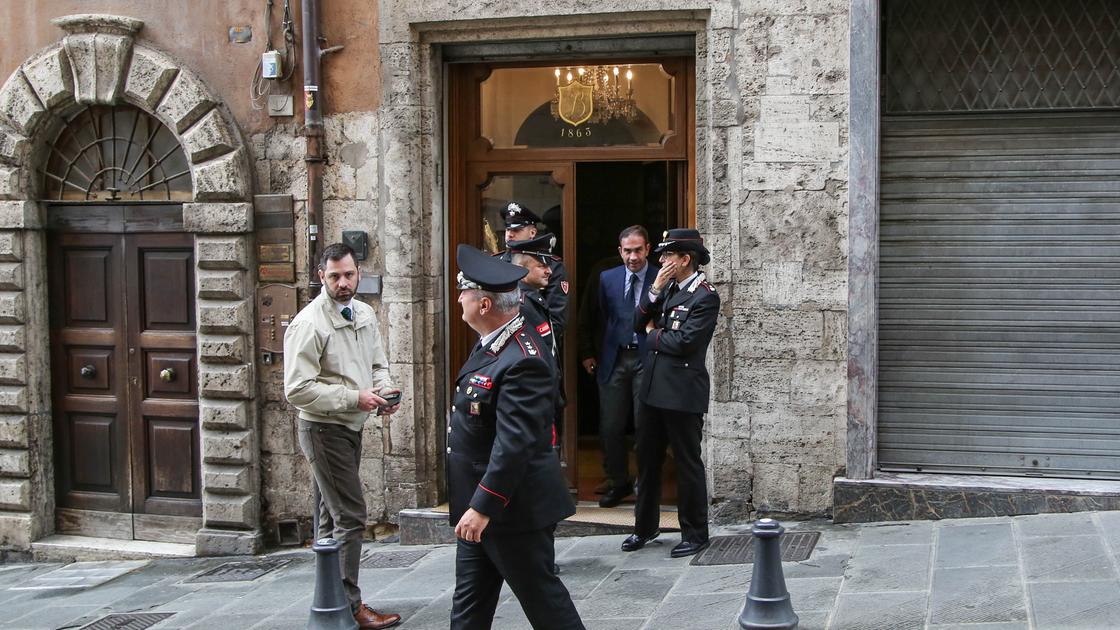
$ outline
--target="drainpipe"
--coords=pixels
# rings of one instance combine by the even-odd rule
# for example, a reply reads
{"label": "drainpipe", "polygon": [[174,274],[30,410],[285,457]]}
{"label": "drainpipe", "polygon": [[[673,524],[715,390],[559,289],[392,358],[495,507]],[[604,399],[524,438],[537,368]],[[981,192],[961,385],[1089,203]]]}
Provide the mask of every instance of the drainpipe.
{"label": "drainpipe", "polygon": [[317,267],[322,248],[320,235],[323,216],[323,167],[325,160],[322,147],[324,133],[322,120],[323,94],[320,84],[320,62],[324,55],[341,50],[344,46],[337,46],[321,49],[319,44],[325,40],[319,32],[319,0],[303,0],[301,9],[303,30],[302,38],[304,90],[304,134],[306,138],[305,161],[307,168],[307,200],[309,292],[312,298],[319,293],[322,285],[318,278]]}

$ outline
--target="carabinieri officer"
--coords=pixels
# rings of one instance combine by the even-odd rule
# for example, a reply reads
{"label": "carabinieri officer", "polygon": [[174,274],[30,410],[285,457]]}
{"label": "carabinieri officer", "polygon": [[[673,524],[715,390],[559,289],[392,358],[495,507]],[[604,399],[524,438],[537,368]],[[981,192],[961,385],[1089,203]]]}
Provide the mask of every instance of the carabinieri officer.
{"label": "carabinieri officer", "polygon": [[553,572],[555,523],[576,512],[551,443],[551,425],[555,402],[555,364],[539,334],[522,317],[518,281],[526,275],[526,269],[507,263],[464,244],[457,249],[459,299],[464,321],[482,337],[457,376],[447,439],[447,472],[451,522],[457,535],[456,581],[451,614],[452,630],[490,629],[503,581],[510,585],[533,628],[563,630],[585,628],[565,586]]}
{"label": "carabinieri officer", "polygon": [[707,412],[710,393],[710,379],[705,364],[706,352],[714,332],[720,306],[720,298],[699,268],[710,261],[710,255],[697,231],[693,229],[672,229],[665,232],[654,253],[660,254],[661,268],[648,290],[644,292],[634,315],[635,332],[648,332],[646,357],[643,362],[643,377],[638,396],[643,420],[637,435],[638,485],[634,533],[623,542],[622,551],[636,551],[658,535],[661,470],[667,446],[671,446],[677,470],[678,494],[678,515],[682,541],[671,550],[671,557],[689,556],[700,552],[709,545],[707,486],[701,454],[703,415]]}

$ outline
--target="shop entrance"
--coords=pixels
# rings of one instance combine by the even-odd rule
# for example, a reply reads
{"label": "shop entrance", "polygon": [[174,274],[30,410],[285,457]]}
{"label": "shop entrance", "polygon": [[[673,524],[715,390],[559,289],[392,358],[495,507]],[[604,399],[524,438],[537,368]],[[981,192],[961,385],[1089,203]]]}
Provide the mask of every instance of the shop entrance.
{"label": "shop entrance", "polygon": [[[594,321],[581,326],[579,314],[603,270],[620,264],[617,234],[628,225],[643,224],[655,244],[665,227],[694,225],[695,203],[692,161],[694,64],[691,58],[558,60],[517,64],[453,64],[449,66],[448,139],[449,253],[461,242],[495,253],[505,249],[501,210],[513,200],[543,218],[538,230],[554,233],[568,274],[569,311],[563,338],[564,384],[568,402],[563,416],[561,455],[571,490],[582,500],[596,500],[595,487],[604,479],[598,437],[599,415],[596,383],[580,367],[580,349],[594,333]],[[448,283],[450,342],[450,383],[477,338],[459,318],[454,283]],[[446,276],[452,279],[459,272],[451,255]],[[671,502],[675,487],[670,481],[665,499]]]}

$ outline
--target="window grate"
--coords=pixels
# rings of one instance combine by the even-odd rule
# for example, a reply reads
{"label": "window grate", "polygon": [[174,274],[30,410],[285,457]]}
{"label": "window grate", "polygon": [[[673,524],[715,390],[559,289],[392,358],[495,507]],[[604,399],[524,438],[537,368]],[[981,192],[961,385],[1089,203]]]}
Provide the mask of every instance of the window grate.
{"label": "window grate", "polygon": [[61,129],[49,150],[46,167],[43,171],[45,198],[52,201],[168,201],[187,200],[191,198],[192,178],[186,156],[177,139],[168,128],[146,112],[129,105],[108,106],[96,105],[82,110],[60,123]]}
{"label": "window grate", "polygon": [[109,615],[82,627],[78,630],[144,630],[174,615],[176,613],[123,613]]}
{"label": "window grate", "polygon": [[[694,566],[705,566],[739,564],[753,564],[755,557],[754,535],[735,535],[712,537],[710,546],[693,558],[690,564]],[[781,561],[786,562],[804,561],[809,558],[820,536],[820,532],[785,532],[780,539]]]}
{"label": "window grate", "polygon": [[884,4],[884,108],[887,113],[978,112],[986,111],[1120,108],[1120,5],[1112,0],[887,0]]}

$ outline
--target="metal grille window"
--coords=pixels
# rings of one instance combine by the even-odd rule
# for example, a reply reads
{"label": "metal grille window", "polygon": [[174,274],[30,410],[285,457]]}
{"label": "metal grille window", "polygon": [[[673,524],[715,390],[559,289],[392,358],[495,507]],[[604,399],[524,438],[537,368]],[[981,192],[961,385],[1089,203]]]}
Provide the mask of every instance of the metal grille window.
{"label": "metal grille window", "polygon": [[889,113],[961,112],[1055,109],[1120,108],[1120,5],[1114,0],[884,0],[884,110]]}
{"label": "metal grille window", "polygon": [[173,134],[155,118],[132,105],[93,106],[83,110],[68,119],[49,149],[49,156],[44,174],[46,199],[56,201],[173,201],[190,200],[192,184],[190,170],[184,151]]}

